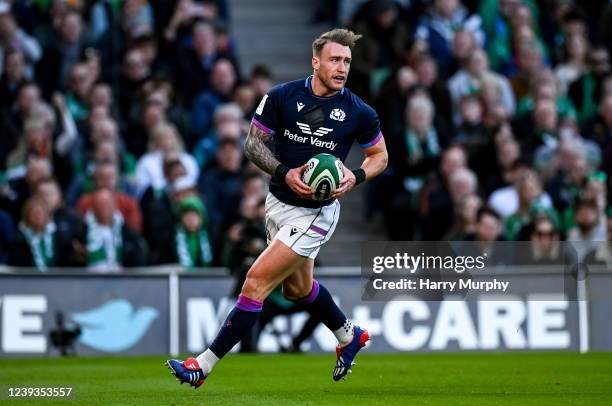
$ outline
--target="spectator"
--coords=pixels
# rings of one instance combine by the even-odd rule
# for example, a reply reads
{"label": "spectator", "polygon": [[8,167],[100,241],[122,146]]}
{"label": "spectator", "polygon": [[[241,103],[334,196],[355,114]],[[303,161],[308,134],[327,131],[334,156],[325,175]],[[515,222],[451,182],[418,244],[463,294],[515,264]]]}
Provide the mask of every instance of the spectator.
{"label": "spectator", "polygon": [[255,100],[259,101],[270,89],[273,86],[272,75],[268,68],[263,65],[257,65],[253,67],[250,75],[249,82],[253,87],[255,91]]}
{"label": "spectator", "polygon": [[444,235],[443,240],[446,241],[459,241],[463,240],[476,232],[478,210],[482,207],[482,200],[477,195],[474,194],[468,195],[460,199],[455,207],[454,219],[452,228]]}
{"label": "spectator", "polygon": [[91,205],[85,215],[85,220],[87,228],[87,268],[94,272],[118,272],[127,267],[144,266],[146,262],[146,248],[143,240],[124,223],[122,214],[116,207],[116,198],[110,190],[101,189],[93,193]]}
{"label": "spectator", "polygon": [[7,210],[14,219],[18,219],[26,200],[32,196],[35,190],[37,183],[44,179],[52,177],[52,169],[50,161],[46,158],[30,157],[27,161],[25,167],[25,172],[11,179],[9,178],[8,184],[0,196],[0,203],[3,209]]}
{"label": "spectator", "polygon": [[243,157],[238,143],[227,138],[220,143],[216,159],[216,165],[203,173],[198,184],[199,191],[204,196],[210,219],[210,233],[213,246],[213,257],[217,262],[221,257],[222,241],[224,230],[237,219],[239,206],[241,198],[241,166]]}
{"label": "spectator", "polygon": [[23,207],[23,212],[17,236],[9,254],[9,264],[14,266],[33,267],[40,271],[45,272],[54,267],[69,266],[68,259],[71,250],[59,237],[57,226],[53,220],[46,203],[39,198],[33,197],[26,201]]}
{"label": "spectator", "polygon": [[114,205],[121,214],[123,222],[134,231],[139,232],[142,230],[142,215],[136,199],[122,192],[118,189],[119,183],[119,175],[117,165],[113,163],[106,163],[102,162],[97,164],[93,175],[94,187],[94,191],[87,193],[80,198],[76,205],[77,209],[83,216],[89,211],[95,203],[96,191],[103,190],[112,192],[115,200]]}
{"label": "spectator", "polygon": [[233,67],[229,61],[224,59],[219,59],[214,65],[210,74],[210,81],[211,89],[203,92],[197,95],[193,102],[191,113],[192,119],[192,123],[191,127],[195,133],[198,140],[208,135],[211,128],[214,114],[216,109],[223,104],[231,101],[237,78],[236,78]]}
{"label": "spectator", "polygon": [[466,95],[459,100],[459,114],[461,123],[455,136],[454,141],[461,143],[467,147],[469,157],[474,159],[481,151],[479,150],[488,143],[488,134],[485,133],[485,127],[483,123],[483,116],[484,112],[483,106],[479,98],[474,95]]}
{"label": "spectator", "polygon": [[17,90],[17,95],[13,104],[7,106],[1,111],[2,127],[4,131],[3,135],[0,139],[0,155],[1,163],[0,168],[4,169],[8,166],[7,159],[10,152],[12,152],[22,138],[22,134],[24,122],[29,118],[34,107],[41,102],[40,90],[36,84],[31,82],[24,82]]}
{"label": "spectator", "polygon": [[21,52],[23,56],[25,75],[30,78],[33,76],[33,67],[40,59],[42,55],[42,51],[40,46],[36,39],[32,37],[26,32],[20,28],[10,9],[10,5],[3,1],[0,5],[0,66],[4,67],[4,62],[10,50]]}
{"label": "spectator", "polygon": [[10,106],[15,102],[20,86],[24,84],[28,79],[25,67],[24,55],[21,51],[10,50],[4,54],[4,64],[1,76],[0,77],[0,106]]}
{"label": "spectator", "polygon": [[595,250],[590,252],[586,257],[584,262],[588,264],[602,265],[606,266],[606,270],[609,270],[612,265],[612,207],[608,207],[606,212],[607,240],[604,242],[600,242]]}
{"label": "spectator", "polygon": [[536,2],[532,0],[523,0],[519,1],[513,0],[485,0],[480,3],[478,13],[482,17],[483,27],[488,40],[487,47],[487,52],[491,60],[493,69],[498,70],[503,69],[512,59],[512,33],[511,20],[516,11],[517,7],[523,2],[529,7],[531,20],[538,21],[539,14],[539,10]]}
{"label": "spectator", "polygon": [[473,32],[469,30],[460,28],[453,36],[452,49],[452,58],[448,66],[447,78],[453,75],[459,70],[466,67],[473,52],[479,47]]}
{"label": "spectator", "polygon": [[441,151],[441,144],[439,135],[433,124],[435,112],[433,103],[429,98],[422,96],[416,96],[410,99],[406,113],[406,128],[401,145],[397,145],[397,149],[393,148],[396,154],[401,154],[404,158],[398,158],[397,162],[402,164],[395,166],[395,170],[404,175],[403,183],[410,194],[418,195],[425,181],[428,174],[438,166],[439,158]]}
{"label": "spectator", "polygon": [[[410,66],[400,66],[396,72],[388,77],[381,89],[375,102],[375,106],[380,118],[383,133],[385,134],[386,142],[395,145],[403,142],[403,135],[405,127],[405,113],[409,96],[414,92],[418,80],[415,72]],[[390,159],[390,167],[396,167],[401,164],[402,157],[393,155],[395,148],[389,147]],[[395,162],[396,158],[401,162]]]}
{"label": "spectator", "polygon": [[7,158],[7,165],[11,168],[19,167],[24,165],[30,156],[43,158],[51,160],[51,155],[53,151],[52,144],[52,134],[42,117],[36,117],[32,115],[24,122],[23,136],[20,141]]}
{"label": "spectator", "polygon": [[518,202],[517,210],[505,220],[505,229],[504,234],[506,240],[516,240],[523,227],[531,221],[533,210],[543,211],[547,209],[550,217],[555,219],[558,225],[558,219],[555,212],[550,210],[550,201],[546,199],[542,189],[541,182],[536,173],[528,171],[521,176],[515,186],[516,195]]}
{"label": "spectator", "polygon": [[559,85],[560,94],[566,95],[569,89],[570,84],[576,80],[584,73],[587,68],[587,62],[588,40],[582,35],[573,35],[566,39],[562,49],[562,62],[557,65],[554,72]]}
{"label": "spectator", "polygon": [[351,25],[353,30],[363,35],[359,47],[356,47],[353,53],[353,62],[348,84],[349,88],[367,99],[371,94],[371,90],[378,90],[389,73],[389,69],[401,55],[408,37],[408,27],[399,22],[400,11],[395,1],[386,0],[375,0],[364,5],[364,10],[358,13],[356,18]]}
{"label": "spectator", "polygon": [[182,93],[186,100],[186,105],[191,105],[192,100],[200,93],[211,88],[212,84],[212,80],[211,73],[217,61],[221,59],[226,59],[233,68],[234,77],[239,77],[237,67],[237,63],[231,55],[223,54],[217,50],[217,36],[213,26],[207,22],[200,21],[194,24],[192,30],[192,39],[193,47],[182,51],[183,55],[179,58],[179,75]]}
{"label": "spectator", "polygon": [[165,123],[169,121],[168,120],[164,106],[160,103],[155,101],[147,101],[142,107],[138,123],[134,123],[129,130],[130,136],[125,140],[127,149],[136,156],[140,157],[146,153],[148,144],[152,133],[156,127]]}
{"label": "spectator", "polygon": [[121,20],[123,29],[126,36],[126,41],[130,42],[135,39],[153,32],[153,13],[151,5],[146,0],[125,0],[123,4]]}
{"label": "spectator", "polygon": [[92,89],[93,83],[95,79],[91,74],[89,66],[84,63],[78,63],[69,69],[68,90],[66,97],[66,104],[71,115],[77,120],[84,120],[88,114],[88,99]]}
{"label": "spectator", "polygon": [[498,244],[502,240],[502,221],[500,216],[493,210],[485,206],[479,209],[477,213],[477,222],[474,233],[467,236],[465,240],[471,243],[464,245],[465,249],[461,251],[461,255],[481,256],[485,256],[485,262],[487,266],[494,266],[508,264],[512,256],[512,252],[508,252],[508,245]]}
{"label": "spectator", "polygon": [[69,11],[62,16],[55,33],[55,39],[44,49],[41,60],[36,66],[36,77],[41,86],[44,95],[48,97],[55,91],[66,88],[69,73],[73,65],[77,63],[82,52],[87,46],[84,34],[83,21],[81,15],[75,11]]}
{"label": "spectator", "polygon": [[570,99],[564,94],[559,92],[557,84],[557,80],[551,71],[547,69],[533,76],[530,86],[530,92],[518,103],[516,114],[519,116],[533,112],[534,107],[539,101],[546,100],[555,102],[557,112],[561,119],[565,118],[576,119],[576,111]]}
{"label": "spectator", "polygon": [[144,84],[150,79],[152,74],[150,65],[148,64],[142,51],[136,48],[132,48],[126,52],[123,62],[122,71],[120,82],[119,107],[120,111],[125,112],[130,111],[131,107],[136,104],[138,93]]}
{"label": "spectator", "polygon": [[[467,195],[475,193],[477,184],[472,172],[466,168],[467,160],[465,150],[455,144],[444,151],[441,158],[439,168],[439,175],[435,182],[425,187],[421,197],[420,206],[420,215],[422,219],[422,239],[426,241],[439,241],[446,231],[451,228],[453,221],[453,198],[451,194],[451,189],[455,188],[454,197],[458,200]],[[451,179],[455,175],[455,184],[451,187]]]}
{"label": "spectator", "polygon": [[516,98],[520,100],[527,95],[531,78],[535,77],[544,67],[544,58],[541,47],[534,41],[529,41],[525,42],[520,42],[518,46],[516,61],[517,68],[516,73],[512,75],[511,82],[512,89]]}
{"label": "spectator", "polygon": [[155,264],[164,264],[173,262],[175,258],[175,252],[168,242],[174,239],[176,221],[175,216],[175,207],[178,203],[185,186],[183,179],[190,181],[186,178],[186,170],[176,154],[170,154],[164,157],[163,171],[166,184],[164,188],[160,189],[149,186],[140,200],[140,205],[143,217],[148,220],[144,222],[143,235],[147,242],[150,249],[150,263]]}
{"label": "spectator", "polygon": [[194,270],[194,268],[200,268],[210,266],[213,260],[211,246],[207,229],[207,217],[204,205],[198,197],[194,196],[183,199],[178,205],[179,217],[179,222],[176,229],[175,241],[176,247],[176,254],[179,264],[188,270]]}
{"label": "spectator", "polygon": [[85,255],[85,226],[80,216],[72,209],[65,206],[59,184],[53,178],[48,178],[42,180],[36,184],[35,196],[45,202],[55,224],[57,229],[57,238],[62,246],[68,247],[67,261],[66,266],[80,266],[84,265]]}
{"label": "spectator", "polygon": [[586,182],[586,178],[591,169],[585,158],[584,150],[577,147],[577,143],[567,143],[567,147],[561,146],[559,153],[560,168],[554,176],[548,183],[546,188],[552,199],[554,206],[558,212],[563,212],[569,208],[573,207],[579,199],[582,187]]}
{"label": "spectator", "polygon": [[249,118],[253,116],[256,107],[259,100],[256,97],[255,87],[250,84],[241,84],[236,87],[233,98],[233,102],[237,104],[240,108],[243,114],[243,118]]}
{"label": "spectator", "polygon": [[141,91],[143,102],[138,105],[139,109],[142,104],[158,104],[163,110],[164,115],[170,123],[174,124],[178,129],[184,143],[190,148],[193,144],[193,140],[188,136],[190,133],[190,122],[189,111],[181,106],[180,100],[176,96],[174,87],[171,82],[162,78],[154,78],[143,85]]}
{"label": "spectator", "polygon": [[194,150],[194,156],[202,168],[206,168],[214,164],[214,159],[217,153],[220,143],[224,140],[228,139],[238,143],[240,145],[242,145],[245,132],[245,127],[242,120],[238,121],[234,120],[230,121],[224,120],[219,124],[211,135],[201,140]]}
{"label": "spectator", "polygon": [[507,78],[494,73],[489,70],[488,59],[486,53],[481,49],[476,49],[469,58],[466,67],[461,69],[449,79],[448,86],[453,104],[454,116],[453,120],[456,125],[460,124],[459,105],[462,96],[477,93],[482,90],[485,83],[493,84],[497,90],[499,103],[502,105],[508,114],[513,114],[515,107],[515,96]]}
{"label": "spectator", "polygon": [[563,248],[560,241],[561,237],[559,232],[554,223],[547,216],[539,216],[532,221],[529,228],[529,238],[530,242],[529,247],[530,249],[528,254],[527,263],[534,265],[553,265],[551,264],[559,265],[564,263],[565,258]]}
{"label": "spectator", "polygon": [[580,123],[585,123],[596,115],[598,102],[601,98],[602,94],[602,85],[606,76],[610,73],[610,64],[608,51],[605,47],[595,45],[588,51],[588,67],[580,77],[570,84],[568,94],[576,108],[578,113],[578,119]]}
{"label": "spectator", "polygon": [[570,229],[567,235],[567,239],[575,250],[579,261],[583,261],[588,254],[597,249],[598,242],[607,241],[607,231],[605,218],[601,214],[600,210],[596,202],[592,200],[583,199],[578,202],[575,209],[575,217],[576,227]]}
{"label": "spectator", "polygon": [[[477,15],[469,15],[467,9],[463,6],[459,0],[434,0],[430,9],[417,28],[415,35],[418,40],[425,41],[430,51],[438,64],[442,69],[450,66],[452,57],[452,50],[454,36],[457,30],[464,30],[472,33],[477,44],[480,46],[484,46],[484,33],[481,29],[481,18]],[[442,76],[446,76],[449,72],[442,72]]]}
{"label": "spectator", "polygon": [[413,65],[417,78],[417,84],[425,89],[428,93],[430,98],[436,101],[436,109],[435,122],[443,140],[447,139],[448,126],[450,125],[450,118],[452,114],[452,105],[451,98],[446,81],[440,78],[439,69],[434,60],[429,54],[424,54],[416,59]]}
{"label": "spectator", "polygon": [[136,178],[140,192],[144,192],[149,186],[159,189],[163,188],[166,184],[163,174],[163,160],[165,155],[173,153],[178,153],[181,161],[187,171],[187,177],[191,179],[195,182],[198,178],[199,174],[199,168],[194,158],[189,154],[183,151],[183,147],[176,128],[170,124],[163,123],[155,127],[152,133],[151,146],[150,151],[139,159],[136,168]]}
{"label": "spectator", "polygon": [[109,164],[118,168],[118,176],[117,189],[123,193],[133,197],[138,195],[138,191],[133,179],[135,164],[134,158],[128,153],[123,153],[120,157],[117,142],[110,140],[106,140],[98,143],[93,152],[92,159],[82,171],[74,177],[66,192],[66,201],[70,206],[74,206],[82,195],[94,191],[96,187],[96,180],[100,175],[95,174],[97,170],[101,169],[104,165]]}

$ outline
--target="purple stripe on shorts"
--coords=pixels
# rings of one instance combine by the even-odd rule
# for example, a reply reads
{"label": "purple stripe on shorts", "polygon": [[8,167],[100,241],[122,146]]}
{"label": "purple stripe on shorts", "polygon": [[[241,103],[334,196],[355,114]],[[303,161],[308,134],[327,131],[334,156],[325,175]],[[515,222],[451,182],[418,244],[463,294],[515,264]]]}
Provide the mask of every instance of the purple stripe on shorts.
{"label": "purple stripe on shorts", "polygon": [[298,300],[297,302],[303,304],[308,304],[313,302],[317,297],[320,289],[318,281],[317,281],[313,279],[313,281],[311,291],[308,295]]}
{"label": "purple stripe on shorts", "polygon": [[318,233],[323,236],[326,236],[328,232],[328,231],[321,228],[317,226],[311,224],[310,229]]}
{"label": "purple stripe on shorts", "polygon": [[274,133],[274,131],[270,129],[266,126],[253,117],[251,121],[254,125],[267,134],[273,135]]}
{"label": "purple stripe on shorts", "polygon": [[241,310],[251,312],[260,312],[263,306],[263,302],[251,299],[243,295],[239,295],[238,299],[235,306],[236,307]]}
{"label": "purple stripe on shorts", "polygon": [[381,140],[383,136],[382,131],[379,131],[379,132],[375,138],[369,142],[365,144],[361,144],[359,145],[363,148],[367,148],[372,146],[376,144]]}

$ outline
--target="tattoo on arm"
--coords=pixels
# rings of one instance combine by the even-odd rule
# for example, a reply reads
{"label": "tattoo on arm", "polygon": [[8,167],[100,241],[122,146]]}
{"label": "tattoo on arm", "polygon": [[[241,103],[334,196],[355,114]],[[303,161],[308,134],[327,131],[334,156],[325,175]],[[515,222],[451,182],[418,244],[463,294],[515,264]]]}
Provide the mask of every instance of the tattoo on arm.
{"label": "tattoo on arm", "polygon": [[247,135],[245,146],[245,154],[250,161],[251,161],[261,169],[274,176],[275,168],[280,164],[268,147],[264,144],[271,139],[270,135],[265,133],[257,127],[253,125],[251,125],[248,136]]}

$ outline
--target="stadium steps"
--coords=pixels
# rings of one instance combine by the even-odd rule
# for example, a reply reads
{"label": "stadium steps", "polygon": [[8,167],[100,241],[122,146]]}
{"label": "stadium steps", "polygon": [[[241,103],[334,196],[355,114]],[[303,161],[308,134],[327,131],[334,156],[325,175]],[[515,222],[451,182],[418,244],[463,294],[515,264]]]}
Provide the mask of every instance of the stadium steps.
{"label": "stadium steps", "polygon": [[[243,74],[247,75],[255,64],[265,64],[271,69],[277,82],[292,80],[308,75],[311,71],[310,65],[311,55],[310,46],[313,38],[331,27],[310,23],[317,3],[311,0],[230,0],[233,34],[236,41]],[[324,245],[318,257],[322,266],[357,266],[360,262],[361,242],[369,241],[384,240],[384,230],[378,222],[365,223],[364,218],[364,187],[360,187],[342,199],[342,207],[340,221],[330,242]],[[354,146],[347,160],[347,166],[353,168],[359,166],[362,156],[358,146]]]}
{"label": "stadium steps", "polygon": [[270,68],[276,81],[282,82],[306,76],[310,73],[310,64],[311,56],[310,45],[314,37],[321,32],[329,28],[325,25],[311,23],[316,3],[310,0],[229,0],[232,25],[232,32],[237,44],[238,56],[241,62],[242,75],[247,75],[255,64],[264,64]]}

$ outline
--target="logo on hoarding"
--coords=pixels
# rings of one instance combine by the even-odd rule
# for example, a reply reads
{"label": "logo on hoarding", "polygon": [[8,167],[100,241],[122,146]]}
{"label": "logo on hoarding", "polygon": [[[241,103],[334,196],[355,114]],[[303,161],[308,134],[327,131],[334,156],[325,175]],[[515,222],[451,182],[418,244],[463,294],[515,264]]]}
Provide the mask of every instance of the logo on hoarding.
{"label": "logo on hoarding", "polygon": [[99,307],[85,311],[71,314],[72,320],[81,326],[82,333],[79,339],[80,343],[96,350],[107,352],[120,352],[128,349],[140,341],[158,315],[158,311],[151,307],[143,307],[136,310],[129,301],[122,299],[116,299],[105,303]]}

